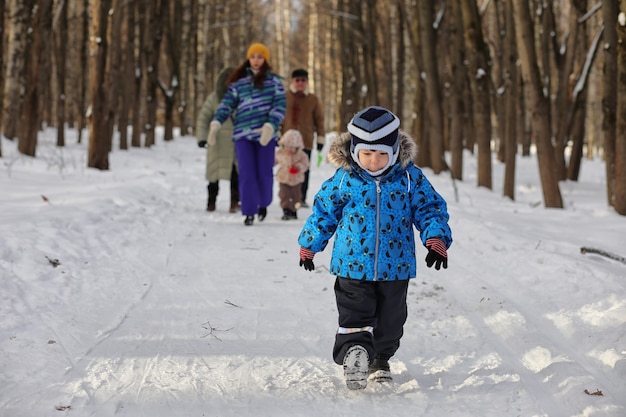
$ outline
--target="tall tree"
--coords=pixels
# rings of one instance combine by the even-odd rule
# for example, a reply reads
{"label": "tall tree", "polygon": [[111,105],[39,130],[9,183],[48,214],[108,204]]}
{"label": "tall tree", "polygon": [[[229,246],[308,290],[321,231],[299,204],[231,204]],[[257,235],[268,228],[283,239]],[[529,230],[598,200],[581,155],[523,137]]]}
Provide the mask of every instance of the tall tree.
{"label": "tall tree", "polygon": [[475,124],[478,149],[478,185],[491,189],[492,185],[491,150],[492,128],[491,122],[490,83],[489,52],[482,34],[477,5],[474,0],[461,0],[461,6],[465,44],[472,101],[471,111]]}
{"label": "tall tree", "polygon": [[89,134],[88,167],[104,170],[109,170],[109,155],[111,139],[109,129],[108,89],[106,83],[106,75],[108,48],[107,32],[108,16],[112,0],[91,0],[90,6],[93,14],[90,37],[90,59],[89,68],[90,74],[91,110],[88,120]]}
{"label": "tall tree", "polygon": [[40,108],[39,97],[41,83],[40,82],[40,74],[52,72],[50,68],[45,66],[48,62],[45,58],[44,45],[43,40],[50,37],[49,26],[46,22],[50,22],[52,14],[52,0],[38,0],[35,10],[34,18],[32,26],[32,40],[30,41],[26,51],[26,89],[22,109],[19,120],[18,135],[19,138],[18,149],[20,153],[31,156],[35,156],[37,141],[37,135],[40,127],[39,120],[39,112]]}
{"label": "tall tree", "polygon": [[157,94],[159,79],[160,48],[164,33],[163,19],[167,10],[169,0],[157,0],[147,2],[146,25],[147,29],[145,34],[147,37],[145,45],[144,54],[145,63],[147,70],[147,87],[145,99],[146,103],[146,114],[144,127],[145,139],[145,146],[149,147],[155,144],[156,140],[157,109],[158,107]]}
{"label": "tall tree", "polygon": [[435,173],[439,173],[445,169],[443,141],[444,136],[443,119],[443,109],[440,89],[439,70],[436,46],[436,35],[434,27],[434,4],[433,0],[423,0],[418,2],[418,19],[422,70],[424,79],[426,127],[425,138],[428,142],[429,158],[429,165]]}
{"label": "tall tree", "polygon": [[449,47],[450,73],[449,87],[450,95],[448,100],[449,106],[449,124],[448,133],[450,146],[451,160],[450,168],[452,177],[459,180],[463,180],[463,133],[464,129],[463,116],[463,97],[465,74],[463,60],[463,33],[461,11],[459,2],[451,2],[450,5],[448,24],[450,46]]}
{"label": "tall tree", "polygon": [[[5,12],[4,1],[3,3],[3,7],[0,7],[0,35],[4,40],[5,26]],[[0,109],[4,98],[4,71],[0,71]],[[0,68],[4,68],[4,42],[0,42]],[[3,122],[3,115],[0,110],[0,129]],[[0,139],[0,157],[2,157],[2,142]]]}
{"label": "tall tree", "polygon": [[[146,11],[145,2],[149,0],[138,0],[132,3],[134,9],[130,11],[129,22],[129,30],[137,31],[137,36],[133,37],[135,41],[133,45],[134,66],[133,77],[135,84],[133,90],[134,95],[132,113],[133,116],[132,123],[131,147],[140,147],[143,133],[143,125],[145,102],[142,98],[145,90],[145,77],[146,65],[142,52],[145,48],[146,36],[145,37],[146,27],[145,21]],[[131,20],[135,22],[135,25],[130,25]]]}
{"label": "tall tree", "polygon": [[532,128],[536,138],[537,154],[545,207],[562,208],[563,204],[555,168],[554,151],[552,143],[551,127],[549,115],[549,100],[544,93],[535,47],[535,40],[533,22],[531,17],[528,3],[523,1],[514,1],[514,20],[518,52],[520,57],[522,74],[530,96],[530,106],[532,110]]}
{"label": "tall tree", "polygon": [[66,99],[65,82],[66,76],[67,56],[68,34],[68,6],[66,0],[60,0],[55,11],[55,18],[53,22],[53,31],[54,35],[57,93],[56,119],[57,123],[57,146],[65,146]]}
{"label": "tall tree", "polygon": [[616,141],[617,133],[616,126],[617,116],[616,112],[617,106],[617,89],[615,88],[618,84],[618,40],[617,31],[619,7],[619,0],[608,0],[603,3],[602,11],[605,24],[604,43],[604,88],[603,111],[604,121],[603,125],[604,131],[604,150],[606,170],[607,192],[608,205],[614,206],[615,200],[615,183],[616,179],[615,175],[616,161]]}
{"label": "tall tree", "polygon": [[[605,21],[607,25],[615,25],[617,32],[617,62],[618,66],[617,77],[618,81],[617,88],[617,126],[615,148],[615,176],[613,206],[618,213],[622,215],[626,215],[626,19],[620,15],[620,21],[614,20]],[[621,11],[626,10],[626,0],[621,0]]]}
{"label": "tall tree", "polygon": [[517,55],[515,35],[515,26],[513,6],[510,2],[503,2],[504,13],[505,17],[505,29],[503,47],[503,80],[505,89],[504,94],[504,123],[503,134],[505,172],[503,184],[503,195],[513,200],[515,199],[515,175],[517,144],[516,136],[517,132],[517,105],[519,101],[518,94],[518,86]]}
{"label": "tall tree", "polygon": [[12,139],[16,137],[17,127],[23,98],[22,95],[25,88],[24,79],[24,72],[27,43],[30,32],[29,29],[31,12],[34,4],[34,0],[11,0],[10,5],[10,21],[8,33],[8,42],[6,78],[4,87],[3,118],[4,122],[3,127],[3,132],[5,137]]}

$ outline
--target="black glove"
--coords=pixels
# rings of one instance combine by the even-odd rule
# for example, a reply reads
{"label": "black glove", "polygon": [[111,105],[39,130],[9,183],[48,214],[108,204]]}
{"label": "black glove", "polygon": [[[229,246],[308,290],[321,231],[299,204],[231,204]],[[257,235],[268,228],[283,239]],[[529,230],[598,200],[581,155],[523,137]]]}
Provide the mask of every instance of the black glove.
{"label": "black glove", "polygon": [[324,146],[324,144],[318,143],[317,144],[317,151],[320,152],[321,152]]}
{"label": "black glove", "polygon": [[428,253],[425,259],[426,263],[429,268],[434,265],[436,270],[439,270],[442,265],[444,269],[447,269],[447,253],[445,244],[439,239],[435,238],[427,239],[426,246],[428,249]]}
{"label": "black glove", "polygon": [[314,263],[312,259],[300,259],[299,265],[308,271],[313,271],[315,268]]}
{"label": "black glove", "polygon": [[313,271],[315,268],[313,261],[314,256],[316,252],[313,252],[308,249],[301,247],[300,250],[300,257],[299,266],[304,267],[305,270],[309,271]]}
{"label": "black glove", "polygon": [[207,144],[207,141],[206,140],[202,140],[198,142],[198,147],[203,148],[205,148]]}

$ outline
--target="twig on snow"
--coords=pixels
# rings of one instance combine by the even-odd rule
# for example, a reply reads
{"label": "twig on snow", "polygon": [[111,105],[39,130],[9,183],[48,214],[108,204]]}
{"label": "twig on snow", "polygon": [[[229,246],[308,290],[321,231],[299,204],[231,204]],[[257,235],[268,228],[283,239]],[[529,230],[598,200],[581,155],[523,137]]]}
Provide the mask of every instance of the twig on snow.
{"label": "twig on snow", "polygon": [[597,254],[608,258],[622,263],[626,265],[626,258],[600,249],[588,247],[581,247],[580,251],[582,254],[591,253]]}
{"label": "twig on snow", "polygon": [[212,336],[219,341],[222,341],[218,336],[214,334],[214,332],[227,331],[233,330],[232,329],[232,328],[224,330],[220,330],[212,326],[208,320],[207,322],[203,323],[202,326],[205,330],[209,330],[207,331],[209,332],[200,338],[204,338],[208,336]]}

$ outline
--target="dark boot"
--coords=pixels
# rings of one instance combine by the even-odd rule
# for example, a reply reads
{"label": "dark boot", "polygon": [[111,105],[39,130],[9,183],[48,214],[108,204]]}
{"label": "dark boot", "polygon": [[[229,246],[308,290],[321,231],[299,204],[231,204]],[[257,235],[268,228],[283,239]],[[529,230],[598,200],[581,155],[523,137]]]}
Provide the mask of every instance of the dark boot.
{"label": "dark boot", "polygon": [[231,173],[230,188],[231,202],[229,211],[232,213],[239,211],[241,207],[240,204],[240,199],[238,187],[238,174],[235,166],[233,163],[233,167]]}
{"label": "dark boot", "polygon": [[244,224],[247,226],[253,225],[254,220],[254,216],[246,216],[245,221],[244,219]]}
{"label": "dark boot", "polygon": [[219,187],[218,182],[212,182],[207,185],[208,192],[208,196],[207,211],[215,211],[216,209],[216,201],[219,190]]}
{"label": "dark boot", "polygon": [[297,219],[297,215],[295,211],[286,208],[284,209],[283,210],[283,214],[284,213],[281,219],[284,220],[288,220]]}
{"label": "dark boot", "polygon": [[267,208],[263,207],[261,208],[259,208],[258,215],[258,217],[259,221],[263,221],[266,218],[267,214]]}

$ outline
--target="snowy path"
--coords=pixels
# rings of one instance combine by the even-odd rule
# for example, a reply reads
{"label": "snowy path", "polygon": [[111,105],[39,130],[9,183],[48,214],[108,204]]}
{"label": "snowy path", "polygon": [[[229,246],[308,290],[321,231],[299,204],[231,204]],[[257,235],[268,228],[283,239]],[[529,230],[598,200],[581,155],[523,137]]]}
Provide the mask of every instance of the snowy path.
{"label": "snowy path", "polygon": [[[168,150],[133,150],[134,155],[118,154],[112,173],[83,172],[37,187],[40,178],[18,163],[11,163],[11,178],[1,178],[0,187],[16,183],[23,191],[0,203],[0,272],[2,276],[0,347],[0,416],[309,416],[599,416],[626,416],[626,286],[624,265],[578,252],[580,246],[622,242],[626,227],[602,216],[595,218],[600,235],[584,236],[569,229],[586,219],[587,211],[547,212],[499,200],[491,193],[461,182],[461,202],[449,201],[455,241],[448,271],[427,270],[419,253],[419,276],[409,286],[409,317],[399,353],[391,362],[394,384],[371,384],[363,393],[346,390],[339,367],[330,358],[336,323],[332,276],[328,272],[330,249],[316,257],[317,270],[310,274],[298,267],[296,239],[307,211],[302,209],[299,221],[281,222],[277,200],[265,222],[244,228],[240,215],[226,213],[228,186],[224,185],[216,213],[204,213],[203,157],[190,145],[170,144]],[[447,177],[431,178],[436,187],[451,201],[453,193]],[[325,165],[312,174],[313,191],[331,171]],[[586,395],[583,390],[603,392],[602,396]],[[60,260],[55,269],[45,257]],[[146,167],[159,164],[156,172]]]}

